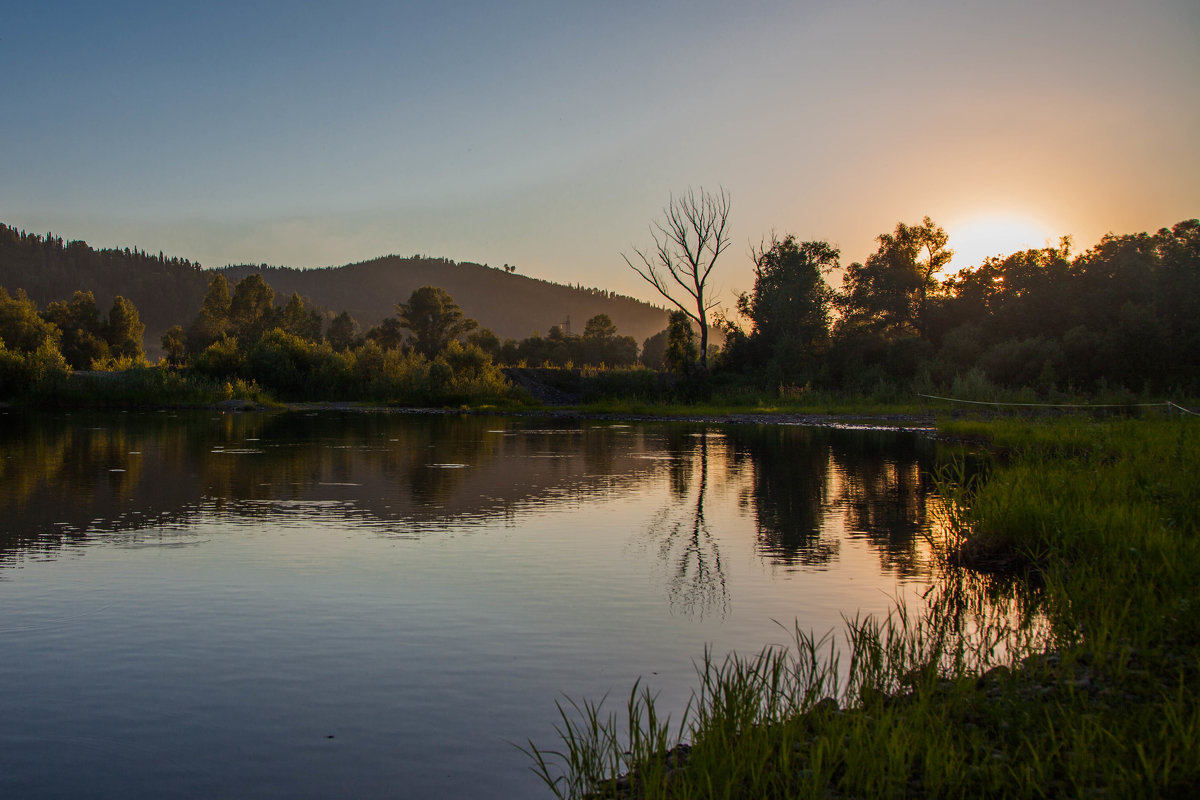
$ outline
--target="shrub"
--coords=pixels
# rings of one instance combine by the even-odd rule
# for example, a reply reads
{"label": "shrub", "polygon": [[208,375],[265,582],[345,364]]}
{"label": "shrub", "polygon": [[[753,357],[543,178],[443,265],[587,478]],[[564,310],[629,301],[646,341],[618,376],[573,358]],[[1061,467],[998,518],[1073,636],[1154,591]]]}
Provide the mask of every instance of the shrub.
{"label": "shrub", "polygon": [[199,374],[211,377],[230,377],[236,375],[241,368],[244,361],[244,355],[238,347],[238,341],[236,337],[224,337],[209,345],[193,358],[193,367]]}

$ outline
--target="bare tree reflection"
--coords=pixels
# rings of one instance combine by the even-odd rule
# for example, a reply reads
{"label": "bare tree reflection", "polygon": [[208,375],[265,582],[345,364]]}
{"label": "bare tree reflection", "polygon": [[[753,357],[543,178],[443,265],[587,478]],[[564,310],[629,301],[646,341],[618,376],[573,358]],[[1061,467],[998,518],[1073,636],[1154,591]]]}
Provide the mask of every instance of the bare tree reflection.
{"label": "bare tree reflection", "polygon": [[671,426],[666,430],[667,449],[672,455],[668,463],[669,467],[668,471],[671,496],[680,502],[688,496],[693,468],[693,457],[691,452],[694,448],[693,439],[685,428]]}
{"label": "bare tree reflection", "polygon": [[671,608],[700,617],[713,613],[725,614],[729,604],[728,590],[718,545],[705,519],[704,508],[709,476],[709,443],[707,431],[702,431],[690,453],[686,451],[672,461],[669,474],[673,496],[683,500],[688,493],[692,478],[697,468],[699,472],[694,502],[688,504],[686,514],[679,515],[680,504],[672,503],[658,512],[646,533],[646,542],[655,546],[659,560],[667,569],[666,582]]}

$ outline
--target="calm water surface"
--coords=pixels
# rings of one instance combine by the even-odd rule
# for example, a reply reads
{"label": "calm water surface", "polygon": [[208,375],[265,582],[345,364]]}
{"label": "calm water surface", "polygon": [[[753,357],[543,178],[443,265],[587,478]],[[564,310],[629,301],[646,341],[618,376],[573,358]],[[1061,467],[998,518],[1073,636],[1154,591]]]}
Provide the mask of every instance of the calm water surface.
{"label": "calm water surface", "polygon": [[681,710],[695,681],[694,663],[709,645],[716,655],[786,642],[793,622],[821,632],[841,625],[842,615],[882,611],[928,586],[929,488],[923,476],[934,456],[934,443],[910,434],[780,427],[560,422],[533,419],[388,415],[167,413],[33,416],[0,414],[0,796],[30,798],[265,798],[542,797],[546,792],[512,743],[554,745],[555,699],[624,695],[639,676],[671,707]]}

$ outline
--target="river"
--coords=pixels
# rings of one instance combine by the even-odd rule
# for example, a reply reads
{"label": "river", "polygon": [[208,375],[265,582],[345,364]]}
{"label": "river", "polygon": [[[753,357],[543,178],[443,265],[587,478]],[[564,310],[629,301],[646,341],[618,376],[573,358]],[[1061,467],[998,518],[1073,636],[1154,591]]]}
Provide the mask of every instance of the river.
{"label": "river", "polygon": [[843,616],[884,612],[900,599],[912,601],[930,584],[931,469],[938,445],[916,434],[781,426],[566,421],[531,418],[394,414],[169,412],[25,414],[9,410],[0,419],[0,796],[28,798],[308,798],[547,797],[516,744],[555,745],[556,700],[624,696],[638,678],[678,714],[696,683],[694,665],[708,647],[717,655],[788,642],[793,624],[820,632],[841,627]]}

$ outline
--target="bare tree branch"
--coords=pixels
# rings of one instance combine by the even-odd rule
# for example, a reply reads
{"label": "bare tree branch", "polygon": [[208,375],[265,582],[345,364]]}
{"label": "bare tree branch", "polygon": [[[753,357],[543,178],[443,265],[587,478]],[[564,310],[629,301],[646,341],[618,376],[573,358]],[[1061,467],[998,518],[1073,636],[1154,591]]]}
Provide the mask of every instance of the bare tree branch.
{"label": "bare tree branch", "polygon": [[699,326],[701,334],[699,360],[702,370],[707,370],[708,313],[720,304],[708,296],[708,281],[719,257],[728,248],[730,241],[727,231],[730,202],[728,192],[721,187],[716,195],[707,193],[701,188],[698,194],[690,189],[679,197],[672,195],[669,203],[664,209],[664,220],[652,222],[650,231],[655,243],[653,255],[634,247],[640,266],[623,253],[623,258],[632,269]]}

